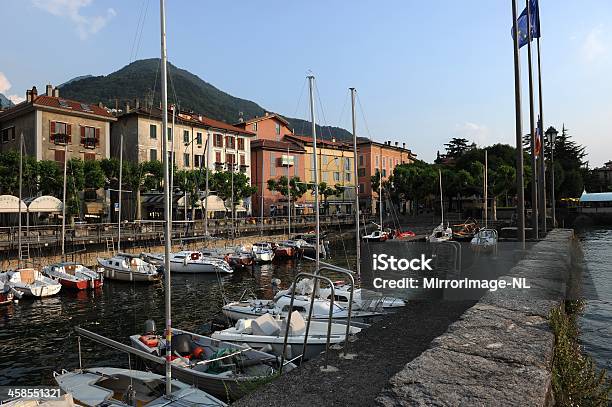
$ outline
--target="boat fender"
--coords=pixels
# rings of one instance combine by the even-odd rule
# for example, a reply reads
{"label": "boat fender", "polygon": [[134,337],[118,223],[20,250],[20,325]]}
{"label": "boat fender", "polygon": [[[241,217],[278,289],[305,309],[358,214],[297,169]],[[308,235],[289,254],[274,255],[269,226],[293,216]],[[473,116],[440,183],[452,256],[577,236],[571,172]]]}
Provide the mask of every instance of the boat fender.
{"label": "boat fender", "polygon": [[156,335],[141,335],[139,339],[141,342],[149,347],[153,348],[158,346],[159,342],[159,341]]}
{"label": "boat fender", "polygon": [[203,359],[205,356],[204,350],[202,347],[198,346],[193,349],[191,356],[192,359]]}

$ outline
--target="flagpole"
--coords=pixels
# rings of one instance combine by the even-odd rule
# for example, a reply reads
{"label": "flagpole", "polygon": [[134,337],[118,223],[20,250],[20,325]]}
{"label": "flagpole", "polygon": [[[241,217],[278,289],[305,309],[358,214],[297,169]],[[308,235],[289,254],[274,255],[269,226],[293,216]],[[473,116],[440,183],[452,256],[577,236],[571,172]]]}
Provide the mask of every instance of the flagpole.
{"label": "flagpole", "polygon": [[[545,153],[544,155],[545,146],[543,118],[543,109],[542,88],[540,50],[540,36],[539,27],[538,27],[537,50],[538,78],[539,111],[540,115],[539,128],[540,145],[539,164],[540,186],[540,193],[539,197],[540,207],[540,211],[542,219],[542,229],[543,235],[547,233],[546,197],[546,187],[545,164]],[[538,14],[539,17],[539,10],[537,10]]]}
{"label": "flagpole", "polygon": [[531,165],[532,171],[531,194],[531,206],[532,212],[531,217],[532,237],[538,240],[539,236],[538,225],[539,227],[538,206],[538,174],[536,156],[535,139],[536,141],[535,130],[535,118],[534,109],[533,86],[532,64],[531,51],[531,43],[532,39],[531,32],[530,0],[526,0],[527,18],[527,36],[528,58],[528,76],[530,127],[530,134],[531,144],[530,148],[531,152]]}
{"label": "flagpole", "polygon": [[525,249],[525,238],[524,185],[523,153],[522,140],[521,94],[520,79],[520,70],[519,51],[517,23],[516,0],[512,0],[513,36],[514,71],[515,93],[515,123],[516,137],[517,159],[517,176],[516,180],[517,188],[517,240],[522,243],[522,248]]}

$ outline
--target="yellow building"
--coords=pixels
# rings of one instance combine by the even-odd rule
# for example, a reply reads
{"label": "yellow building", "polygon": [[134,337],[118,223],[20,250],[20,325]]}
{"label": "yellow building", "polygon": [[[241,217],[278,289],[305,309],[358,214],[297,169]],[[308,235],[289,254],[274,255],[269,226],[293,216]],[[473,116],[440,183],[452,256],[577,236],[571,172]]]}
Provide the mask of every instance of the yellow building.
{"label": "yellow building", "polygon": [[[320,196],[320,202],[321,212],[327,214],[349,214],[353,212],[355,192],[354,161],[355,157],[351,146],[334,140],[325,140],[317,138],[317,166],[319,183],[324,183],[331,188],[340,187],[341,193],[338,195]],[[286,135],[285,139],[300,144],[305,150],[304,173],[299,176],[306,184],[313,185],[315,177],[313,147],[313,141],[312,137],[292,135]],[[302,199],[298,201],[298,205],[303,205],[306,213],[312,212],[314,207],[314,196],[311,192],[307,192]]]}

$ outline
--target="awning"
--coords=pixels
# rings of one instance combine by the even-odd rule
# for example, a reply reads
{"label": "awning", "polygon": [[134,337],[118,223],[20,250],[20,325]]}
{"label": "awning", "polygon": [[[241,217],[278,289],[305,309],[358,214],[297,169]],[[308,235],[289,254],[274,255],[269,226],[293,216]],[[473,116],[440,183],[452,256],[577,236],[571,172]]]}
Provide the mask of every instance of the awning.
{"label": "awning", "polygon": [[58,213],[62,212],[62,202],[58,198],[48,195],[43,196],[28,198],[25,201],[28,206],[28,212],[37,212]]}
{"label": "awning", "polygon": [[21,205],[21,212],[26,212],[27,208],[25,202],[21,200],[17,197],[12,195],[0,195],[0,213],[18,213]]}
{"label": "awning", "polygon": [[612,202],[612,192],[594,193],[587,193],[585,190],[580,197],[580,202]]}

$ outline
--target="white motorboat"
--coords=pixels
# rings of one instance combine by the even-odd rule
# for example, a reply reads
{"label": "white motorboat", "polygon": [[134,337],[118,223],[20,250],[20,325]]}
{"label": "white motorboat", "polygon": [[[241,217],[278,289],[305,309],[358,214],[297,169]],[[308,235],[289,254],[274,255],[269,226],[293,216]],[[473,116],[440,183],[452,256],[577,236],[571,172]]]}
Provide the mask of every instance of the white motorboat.
{"label": "white motorboat", "polygon": [[443,223],[439,224],[426,239],[431,243],[436,243],[448,241],[452,240],[453,234],[452,228],[448,226],[445,228]]}
{"label": "white motorboat", "polygon": [[37,399],[24,397],[14,398],[7,400],[2,400],[2,407],[73,407],[78,406],[74,401],[72,395],[68,392],[57,397],[49,398],[48,399],[42,398]]}
{"label": "white motorboat", "polygon": [[[179,251],[181,252],[171,253],[170,258],[170,271],[177,273],[233,273],[232,269],[226,261],[221,259],[205,256],[199,251]],[[163,264],[165,256],[162,254],[143,254],[148,258]]]}
{"label": "white motorboat", "polygon": [[[239,319],[235,326],[221,331],[214,332],[211,337],[218,340],[244,345],[280,356],[282,353],[286,328],[286,321],[274,318],[269,314],[265,314],[255,319]],[[287,341],[287,350],[286,359],[292,359],[301,355],[305,336],[306,321],[298,311],[293,311]],[[309,328],[306,354],[302,360],[307,360],[317,356],[325,350],[329,323],[320,321],[311,321]],[[330,344],[339,344],[346,340],[346,324],[332,323],[330,339]],[[361,328],[350,326],[348,335],[354,335],[361,331]]]}
{"label": "white motorboat", "polygon": [[[254,299],[242,300],[228,303],[221,308],[224,315],[233,320],[237,320],[246,318],[253,319],[265,314],[269,314],[282,318],[286,318],[290,307],[291,293],[289,290],[282,290],[277,294],[273,300]],[[330,300],[315,297],[311,317],[311,321],[328,321],[331,304]],[[293,305],[293,309],[301,313],[303,317],[307,317],[310,307],[311,299],[311,295],[304,295],[296,293]],[[383,315],[382,313],[374,311],[352,310],[351,317],[351,321],[369,323]],[[348,309],[334,302],[332,310],[332,321],[346,321],[348,318]]]}
{"label": "white motorboat", "polygon": [[17,291],[26,296],[40,298],[55,295],[61,290],[62,286],[57,280],[47,277],[37,270],[32,268],[24,268],[14,271],[9,271],[2,276],[4,282]]}
{"label": "white motorboat", "polygon": [[70,393],[77,404],[84,406],[109,406],[118,407],[139,406],[156,407],[213,406],[218,407],[227,405],[225,403],[201,390],[176,380],[171,381],[172,392],[165,396],[165,377],[151,372],[120,368],[102,367],[96,367],[81,370],[54,372],[54,378],[60,388],[65,392]]}
{"label": "white motorboat", "polygon": [[97,259],[105,278],[113,280],[137,282],[153,282],[161,280],[155,265],[145,261],[138,256],[122,253],[120,253],[115,256],[107,259],[99,258]]}
{"label": "white motorboat", "polygon": [[[264,352],[258,351],[242,345],[221,341],[208,337],[173,328],[172,333],[172,377],[176,378],[182,382],[192,384],[205,391],[216,396],[235,400],[249,391],[248,382],[264,380],[278,374],[280,365],[277,358]],[[151,368],[164,369],[163,365],[166,355],[166,341],[164,337],[155,334],[155,324],[148,320],[145,324],[145,334],[129,336],[132,347],[160,358],[161,364],[154,364]],[[296,366],[291,363],[283,367],[288,371]]]}
{"label": "white motorboat", "polygon": [[267,242],[261,242],[252,244],[252,252],[255,258],[256,262],[260,263],[273,261],[275,254],[273,248],[271,244]]}
{"label": "white motorboat", "polygon": [[[396,297],[382,296],[374,291],[370,291],[360,288],[356,288],[353,294],[353,310],[388,311],[394,311],[401,307],[405,306],[406,302],[402,299]],[[334,286],[334,301],[344,307],[348,307],[352,286],[343,282]],[[318,295],[322,298],[331,299],[331,288],[327,287],[323,287],[318,289]]]}
{"label": "white motorboat", "polygon": [[383,242],[387,240],[388,240],[389,236],[387,232],[380,229],[376,229],[378,230],[375,230],[371,233],[362,237],[363,240],[369,242]]}
{"label": "white motorboat", "polygon": [[497,230],[489,228],[483,228],[478,231],[473,238],[470,243],[472,249],[477,252],[490,252],[495,250],[497,245],[498,239],[498,235]]}
{"label": "white motorboat", "polygon": [[41,271],[47,276],[57,280],[65,287],[69,289],[83,290],[89,288],[93,289],[102,287],[103,283],[103,274],[92,270],[80,264],[71,262],[62,262],[43,267]]}

